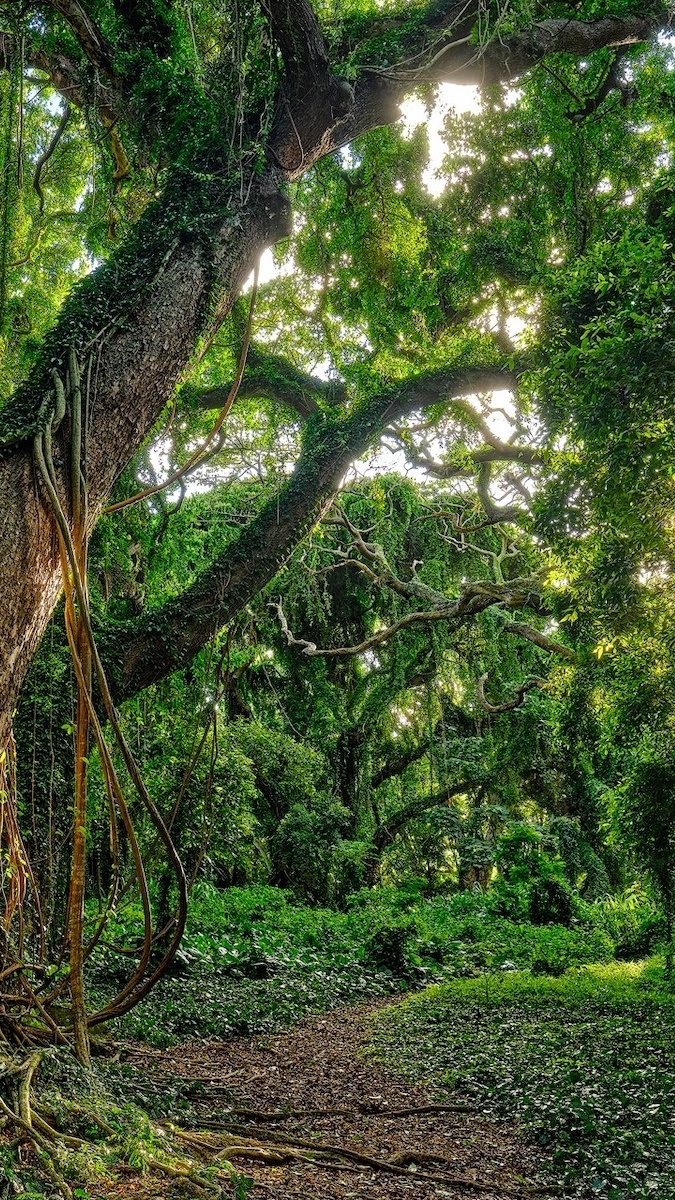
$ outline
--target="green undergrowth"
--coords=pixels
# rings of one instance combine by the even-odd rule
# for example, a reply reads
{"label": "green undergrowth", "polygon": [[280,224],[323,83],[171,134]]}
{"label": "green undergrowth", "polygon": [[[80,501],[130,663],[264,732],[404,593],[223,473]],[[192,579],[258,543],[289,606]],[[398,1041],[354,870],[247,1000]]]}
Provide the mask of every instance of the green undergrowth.
{"label": "green undergrowth", "polygon": [[559,1183],[613,1200],[653,1197],[663,1200],[675,1198],[675,996],[666,988],[657,959],[642,963],[613,963],[573,968],[560,978],[533,976],[530,972],[485,973],[480,977],[457,979],[432,987],[375,1017],[372,1052],[378,1060],[416,1080],[423,1080],[473,1100],[487,1113],[517,1117],[550,1156]]}
{"label": "green undergrowth", "polygon": [[[344,911],[309,907],[296,901],[290,892],[266,886],[219,890],[202,883],[193,893],[187,932],[172,973],[157,986],[146,1001],[127,1016],[115,1031],[162,1046],[188,1038],[226,1037],[281,1029],[309,1014],[393,992],[414,989],[433,981],[524,968],[543,975],[559,975],[571,966],[613,958],[619,931],[609,927],[600,909],[569,926],[518,922],[496,914],[483,894],[465,893],[426,899],[415,888],[365,890],[353,896]],[[139,931],[136,915],[131,910],[110,938],[111,946],[98,950],[91,977],[93,990],[105,996],[128,968],[128,959],[112,948],[134,942]]]}

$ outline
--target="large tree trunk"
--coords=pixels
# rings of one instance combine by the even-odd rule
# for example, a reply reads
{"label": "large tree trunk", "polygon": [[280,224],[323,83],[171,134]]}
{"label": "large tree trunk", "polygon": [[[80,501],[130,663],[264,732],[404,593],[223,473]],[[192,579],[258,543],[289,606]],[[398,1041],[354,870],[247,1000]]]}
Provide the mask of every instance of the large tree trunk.
{"label": "large tree trunk", "polygon": [[[91,524],[98,518],[116,478],[153,425],[189,363],[199,337],[222,321],[263,250],[288,231],[288,203],[272,180],[265,181],[242,210],[238,204],[213,228],[211,249],[200,240],[167,236],[167,245],[150,284],[140,289],[139,301],[121,315],[121,327],[111,334],[99,317],[100,329],[88,327],[76,346],[81,358],[94,345],[88,451],[89,509]],[[0,594],[0,638],[6,651],[0,666],[0,747],[5,743],[21,683],[50,618],[61,586],[58,546],[53,519],[33,467],[31,440],[25,439],[0,462],[0,554],[3,564]],[[56,437],[54,455],[64,505],[68,492],[67,463],[68,421]],[[58,345],[58,329],[64,334],[59,356],[62,362],[73,343],[73,303],[67,305],[51,343]],[[43,367],[23,401],[37,409],[49,382]],[[98,271],[103,289],[110,286],[115,260]],[[123,273],[117,285],[121,297],[130,283]],[[142,219],[147,225],[158,217],[155,211]]]}

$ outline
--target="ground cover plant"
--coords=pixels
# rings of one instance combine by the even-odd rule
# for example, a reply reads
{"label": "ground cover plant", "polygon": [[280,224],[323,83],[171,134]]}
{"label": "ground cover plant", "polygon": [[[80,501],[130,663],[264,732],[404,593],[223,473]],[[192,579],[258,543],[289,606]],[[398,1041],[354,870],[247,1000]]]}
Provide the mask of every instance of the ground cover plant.
{"label": "ground cover plant", "polygon": [[415,1078],[430,1081],[458,1096],[473,1098],[486,1111],[518,1118],[538,1142],[551,1151],[555,1177],[564,1187],[580,1186],[610,1200],[675,1196],[673,1103],[675,1099],[675,996],[664,984],[662,962],[614,963],[573,968],[560,978],[535,977],[529,972],[490,973],[433,987],[376,1018],[371,1047],[376,1057]]}
{"label": "ground cover plant", "polygon": [[[220,891],[204,883],[194,893],[187,933],[172,973],[159,984],[145,1004],[109,1030],[162,1046],[193,1037],[222,1037],[275,1030],[294,1023],[309,1014],[371,998],[415,990],[428,981],[456,977],[486,977],[518,967],[556,976],[572,966],[612,959],[620,931],[615,928],[613,937],[605,930],[606,912],[600,904],[573,927],[516,923],[493,913],[485,896],[471,893],[424,900],[417,889],[382,889],[356,895],[344,911],[306,906],[288,891],[263,886]],[[92,980],[94,987],[114,976],[116,955],[106,950],[93,961]],[[137,928],[130,921],[127,936]]]}

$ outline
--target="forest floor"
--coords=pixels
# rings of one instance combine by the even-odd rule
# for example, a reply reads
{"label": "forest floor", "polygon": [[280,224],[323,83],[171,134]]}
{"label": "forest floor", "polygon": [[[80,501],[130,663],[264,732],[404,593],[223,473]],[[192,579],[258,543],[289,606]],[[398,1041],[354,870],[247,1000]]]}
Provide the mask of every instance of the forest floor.
{"label": "forest floor", "polygon": [[[291,1145],[302,1141],[335,1145],[368,1157],[400,1163],[401,1174],[392,1174],[354,1162],[310,1163],[299,1160],[273,1166],[237,1158],[236,1166],[253,1184],[249,1192],[277,1200],[428,1200],[434,1197],[493,1200],[545,1190],[541,1176],[543,1155],[513,1124],[490,1119],[479,1112],[424,1111],[425,1107],[442,1103],[462,1105],[462,1095],[443,1096],[435,1089],[411,1084],[373,1062],[367,1052],[371,1017],[389,1001],[378,1000],[355,1008],[344,1008],[312,1018],[289,1032],[219,1041],[191,1042],[164,1051],[140,1048],[129,1051],[129,1063],[148,1072],[157,1083],[176,1075],[205,1085],[204,1100],[196,1102],[206,1125],[217,1120],[226,1105],[265,1113],[292,1110],[283,1120],[252,1122],[260,1139],[270,1135]],[[127,1177],[104,1190],[108,1200],[150,1200],[167,1195],[171,1185],[154,1176]],[[249,1140],[256,1135],[247,1116]],[[307,1115],[305,1110],[322,1110],[321,1114]]]}

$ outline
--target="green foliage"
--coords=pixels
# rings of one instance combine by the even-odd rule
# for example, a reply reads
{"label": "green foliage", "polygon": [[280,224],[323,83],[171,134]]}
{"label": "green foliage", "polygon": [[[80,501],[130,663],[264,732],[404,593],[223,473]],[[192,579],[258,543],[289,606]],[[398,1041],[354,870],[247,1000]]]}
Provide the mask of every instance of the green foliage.
{"label": "green foliage", "polygon": [[403,978],[411,972],[411,943],[418,931],[414,918],[409,915],[382,920],[374,926],[368,935],[365,945],[365,956],[377,966],[385,969],[393,975]]}
{"label": "green foliage", "polygon": [[[571,928],[516,923],[502,918],[484,895],[466,892],[425,901],[418,882],[402,889],[365,889],[351,897],[345,912],[302,905],[287,891],[267,886],[219,889],[202,882],[193,890],[188,928],[171,977],[160,983],[144,1004],[122,1020],[124,1032],[161,1046],[191,1036],[225,1037],[281,1028],[310,1013],[399,990],[433,978],[484,978],[486,972],[507,972],[519,967],[556,975],[579,964],[610,960],[615,943],[602,928],[604,915],[600,907],[590,909],[586,922]],[[113,984],[120,962],[116,947],[139,936],[138,914],[131,911],[111,929],[111,946],[97,949],[92,966],[91,985],[98,994]],[[623,928],[614,914],[615,930]]]}
{"label": "green foliage", "polygon": [[664,989],[659,969],[650,963],[577,968],[557,980],[518,973],[457,981],[430,989],[376,1018],[372,1042],[378,1059],[412,1076],[476,1099],[483,1111],[518,1116],[538,1142],[552,1153],[556,1181],[568,1187],[581,1182],[609,1200],[657,1195],[667,1200],[675,1194],[671,1116],[675,1089],[675,1007],[672,994]]}

